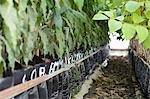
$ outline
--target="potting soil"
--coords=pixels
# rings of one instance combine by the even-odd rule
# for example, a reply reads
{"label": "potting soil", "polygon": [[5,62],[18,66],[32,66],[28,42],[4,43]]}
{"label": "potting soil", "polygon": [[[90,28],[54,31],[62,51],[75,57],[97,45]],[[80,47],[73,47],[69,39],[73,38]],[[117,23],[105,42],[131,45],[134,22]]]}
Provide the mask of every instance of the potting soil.
{"label": "potting soil", "polygon": [[145,99],[143,95],[140,87],[139,84],[136,79],[134,69],[133,71],[132,66],[129,62],[127,57],[118,57],[114,56],[112,57],[111,57],[107,67],[106,68],[102,68],[103,73],[96,79],[98,80],[94,80],[93,83],[90,88],[88,93],[84,96],[84,99]]}

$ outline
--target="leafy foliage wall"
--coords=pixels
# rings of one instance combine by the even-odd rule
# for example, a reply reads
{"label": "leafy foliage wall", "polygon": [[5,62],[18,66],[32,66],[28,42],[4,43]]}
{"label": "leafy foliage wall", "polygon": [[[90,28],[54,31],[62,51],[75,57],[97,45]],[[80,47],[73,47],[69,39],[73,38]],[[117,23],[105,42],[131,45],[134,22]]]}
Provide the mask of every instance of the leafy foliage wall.
{"label": "leafy foliage wall", "polygon": [[[136,50],[139,54],[139,55],[143,57],[144,56],[149,62],[150,60],[150,52],[149,54],[150,47],[150,0],[99,0],[99,4],[100,2],[103,6],[103,10],[100,10],[96,12],[98,13],[94,15],[93,20],[102,20],[100,21],[107,20],[108,22],[109,32],[119,32],[121,36],[122,34],[123,36],[123,38],[131,40],[132,45],[130,46],[136,46]],[[133,44],[132,40],[139,41]]]}
{"label": "leafy foliage wall", "polygon": [[80,49],[82,50],[86,50],[92,47],[97,47],[103,43],[107,43],[109,39],[106,31],[107,29],[107,21],[103,23],[104,22],[93,22],[91,19],[99,6],[98,0],[60,0],[0,0],[0,66],[1,70],[6,68],[8,66],[14,69],[14,65],[15,61],[16,61],[22,64],[28,65],[28,60],[32,60],[33,56],[39,54],[38,51],[39,51],[44,55],[49,55],[54,57],[59,56],[57,57],[62,58],[71,52],[76,51]]}
{"label": "leafy foliage wall", "polygon": [[113,32],[121,30],[123,34],[126,39],[130,39],[135,38],[139,40],[139,43],[142,43],[146,49],[150,48],[150,12],[150,1],[148,0],[100,0],[101,4],[102,2],[104,3],[103,5],[105,9],[103,10],[99,10],[97,14],[93,17],[93,20],[108,20],[108,25],[110,33],[111,32]]}

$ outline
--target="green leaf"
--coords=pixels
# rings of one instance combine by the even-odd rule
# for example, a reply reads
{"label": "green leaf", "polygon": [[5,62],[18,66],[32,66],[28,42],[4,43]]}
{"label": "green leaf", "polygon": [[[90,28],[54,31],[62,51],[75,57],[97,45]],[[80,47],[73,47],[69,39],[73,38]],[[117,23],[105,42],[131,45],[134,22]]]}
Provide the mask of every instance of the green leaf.
{"label": "green leaf", "polygon": [[6,70],[6,64],[2,55],[5,53],[3,51],[3,44],[0,40],[0,53],[3,53],[3,54],[0,54],[0,74],[4,73],[3,72],[3,69]]}
{"label": "green leaf", "polygon": [[72,10],[73,15],[80,19],[80,21],[81,19],[80,23],[83,23],[81,21],[83,21],[83,22],[87,22],[87,20],[86,15],[78,11]]}
{"label": "green leaf", "polygon": [[117,8],[116,13],[117,16],[121,16],[122,14],[122,12],[120,8]]}
{"label": "green leaf", "polygon": [[146,1],[145,6],[146,4],[146,9],[149,10],[150,10],[150,1]]}
{"label": "green leaf", "polygon": [[150,18],[150,10],[147,10],[145,13],[146,16],[149,20]]}
{"label": "green leaf", "polygon": [[11,47],[12,46],[8,44],[7,40],[4,40],[6,39],[2,36],[0,36],[0,39],[5,43],[7,52],[8,54],[9,66],[13,67],[11,68],[14,69],[15,63],[14,65],[15,61],[15,58],[14,53]]}
{"label": "green leaf", "polygon": [[41,0],[41,6],[43,13],[45,19],[47,14],[46,12],[47,2],[46,1],[48,0]]}
{"label": "green leaf", "polygon": [[144,18],[136,13],[134,13],[133,12],[132,17],[133,22],[138,24],[139,23],[143,22],[144,20]]}
{"label": "green leaf", "polygon": [[95,14],[93,18],[93,20],[107,20],[110,19],[106,16],[102,14]]}
{"label": "green leaf", "polygon": [[[20,21],[19,24],[21,26],[23,26],[19,28],[22,28],[19,30],[23,29],[21,30],[25,30],[23,27],[24,25],[25,27],[25,24],[28,24],[28,16],[26,12],[28,0],[19,0],[19,5],[18,3],[19,6],[18,11],[18,15],[20,20],[18,21]],[[26,29],[28,28],[27,25],[26,26],[27,28]]]}
{"label": "green leaf", "polygon": [[148,21],[148,25],[150,28],[150,18]]}
{"label": "green leaf", "polygon": [[28,0],[20,0],[19,3],[19,10],[21,11],[25,11],[27,7],[27,4]]}
{"label": "green leaf", "polygon": [[146,27],[138,25],[139,26],[136,26],[137,35],[140,43],[144,41],[148,36],[148,29]]}
{"label": "green leaf", "polygon": [[62,0],[62,1],[66,8],[67,7],[69,10],[71,8],[71,4],[70,4],[69,0]]}
{"label": "green leaf", "polygon": [[80,11],[82,11],[83,3],[84,5],[84,0],[74,0],[75,3]]}
{"label": "green leaf", "polygon": [[38,34],[37,32],[30,32],[26,35],[25,35],[24,39],[26,40],[24,41],[23,45],[24,43],[23,48],[23,55],[25,64],[27,65],[29,60],[32,60],[33,56],[33,54],[32,54],[35,47],[35,42],[37,42],[37,38]]}
{"label": "green leaf", "polygon": [[63,24],[62,18],[60,14],[56,13],[55,17],[54,15],[54,20],[56,27],[61,28]]}
{"label": "green leaf", "polygon": [[65,50],[64,51],[65,45],[65,36],[61,29],[58,29],[57,27],[56,32],[56,38],[58,42],[59,48],[57,52],[60,58],[62,58],[63,55]]}
{"label": "green leaf", "polygon": [[[36,12],[37,14],[37,9],[38,3],[37,5],[38,1],[36,0],[30,0],[32,5],[31,7],[33,8],[35,14]],[[29,6],[28,5],[28,7],[29,7]]]}
{"label": "green leaf", "polygon": [[30,7],[28,7],[27,10],[28,15],[29,19],[29,23],[30,31],[33,32],[35,30],[37,18],[37,15],[34,10]]}
{"label": "green leaf", "polygon": [[118,5],[119,7],[122,1],[120,0],[111,0],[113,1],[113,5],[118,7]]}
{"label": "green leaf", "polygon": [[146,49],[150,48],[150,32],[148,36],[146,39],[143,43],[143,44]]}
{"label": "green leaf", "polygon": [[133,38],[136,32],[134,25],[126,23],[124,23],[122,27],[122,32],[126,39],[130,39]]}
{"label": "green leaf", "polygon": [[108,22],[109,30],[110,32],[114,32],[120,29],[121,29],[122,25],[123,24],[119,21],[115,21],[117,20],[110,19]]}
{"label": "green leaf", "polygon": [[103,11],[102,13],[109,17],[110,18],[114,18],[114,16],[113,12],[109,11]]}
{"label": "green leaf", "polygon": [[10,31],[6,34],[10,36],[9,41],[11,42],[13,50],[16,50],[17,42],[17,40],[19,36],[17,25],[19,24],[18,16],[17,15],[17,11],[14,7],[13,2],[13,0],[8,0],[2,5],[0,5],[0,13],[3,18],[5,23],[9,30],[7,31]]}
{"label": "green leaf", "polygon": [[124,20],[124,16],[119,16],[114,19],[116,19],[120,21],[123,21]]}
{"label": "green leaf", "polygon": [[48,47],[50,47],[49,44],[50,43],[48,37],[49,34],[47,34],[51,31],[44,30],[40,30],[39,33],[43,44],[44,54],[44,55],[48,54],[50,48]]}
{"label": "green leaf", "polygon": [[125,6],[125,7],[128,12],[132,12],[131,13],[136,11],[141,5],[141,4],[135,1],[128,1]]}
{"label": "green leaf", "polygon": [[0,80],[3,76],[3,71],[4,71],[3,67],[3,63],[1,61],[0,63]]}

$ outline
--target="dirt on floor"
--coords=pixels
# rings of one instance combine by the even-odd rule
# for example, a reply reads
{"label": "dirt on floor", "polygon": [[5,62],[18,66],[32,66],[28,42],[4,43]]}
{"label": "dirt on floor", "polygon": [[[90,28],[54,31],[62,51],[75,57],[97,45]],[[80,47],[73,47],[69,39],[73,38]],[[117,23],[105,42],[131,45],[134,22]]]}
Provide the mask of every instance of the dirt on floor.
{"label": "dirt on floor", "polygon": [[84,97],[84,99],[144,99],[139,86],[136,79],[135,80],[135,75],[131,65],[129,62],[127,57],[111,57],[111,58],[107,67],[102,69],[103,73],[103,74],[99,76],[97,80],[95,80],[93,84],[92,84],[90,89],[88,93]]}

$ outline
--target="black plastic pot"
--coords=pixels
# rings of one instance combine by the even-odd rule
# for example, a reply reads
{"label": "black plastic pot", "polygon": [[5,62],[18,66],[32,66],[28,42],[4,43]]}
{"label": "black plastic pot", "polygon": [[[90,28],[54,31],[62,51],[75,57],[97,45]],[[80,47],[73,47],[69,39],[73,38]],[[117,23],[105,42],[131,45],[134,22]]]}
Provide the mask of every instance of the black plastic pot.
{"label": "black plastic pot", "polygon": [[[107,55],[108,56],[105,50],[105,49],[102,51],[100,51],[93,56],[92,56],[87,59],[86,59],[81,63],[67,71],[63,72],[58,75],[32,88],[14,97],[14,99],[69,99],[71,94],[72,96],[75,90],[80,88],[83,83],[94,70],[95,68],[95,64],[98,63],[102,63],[103,59],[104,61]],[[51,73],[50,67],[51,69],[51,63],[42,63],[36,65],[31,68],[23,70],[18,70],[14,71],[11,77],[7,77],[2,79],[0,79],[0,91],[15,85],[31,80],[36,78],[42,76],[42,74],[47,74]],[[58,67],[57,65],[56,67]]]}
{"label": "black plastic pot", "polygon": [[145,96],[149,99],[150,99],[150,65],[146,63],[143,59],[136,55],[135,51],[134,51],[130,49],[129,52],[129,57],[135,71],[136,77],[138,81]]}

